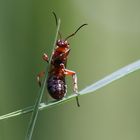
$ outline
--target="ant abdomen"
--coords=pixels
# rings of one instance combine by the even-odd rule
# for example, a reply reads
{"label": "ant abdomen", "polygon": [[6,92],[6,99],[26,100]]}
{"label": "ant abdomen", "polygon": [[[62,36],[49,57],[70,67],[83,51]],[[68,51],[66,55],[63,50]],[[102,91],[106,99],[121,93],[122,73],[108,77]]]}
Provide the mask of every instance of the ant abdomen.
{"label": "ant abdomen", "polygon": [[52,98],[53,96],[53,98],[58,100],[63,98],[64,97],[66,93],[66,88],[65,81],[64,77],[63,79],[59,79],[61,78],[54,76],[52,76],[48,78],[47,82],[47,86],[49,93],[51,96]]}

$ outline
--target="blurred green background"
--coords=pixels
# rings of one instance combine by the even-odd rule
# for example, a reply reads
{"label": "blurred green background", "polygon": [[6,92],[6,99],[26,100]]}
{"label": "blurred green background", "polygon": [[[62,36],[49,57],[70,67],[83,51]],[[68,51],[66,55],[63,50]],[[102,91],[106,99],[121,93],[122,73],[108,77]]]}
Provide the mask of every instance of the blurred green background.
{"label": "blurred green background", "polygon": [[[45,69],[46,63],[42,61],[41,56],[46,51],[50,56],[56,28],[54,18],[51,12],[55,11],[62,21],[61,28],[62,35],[65,37],[74,31],[80,25],[84,23],[90,24],[78,32],[76,36],[70,39],[71,51],[68,62],[68,68],[77,72],[78,76],[78,80],[79,90],[102,78],[116,70],[140,58],[140,0],[72,0],[68,1],[60,0],[59,1],[53,0],[42,0],[38,1],[24,0],[0,0],[0,115],[8,113],[34,104],[39,88],[36,82],[36,76],[39,71]],[[40,112],[38,118],[33,137],[33,140],[140,140],[140,71],[138,71],[95,92],[95,93],[80,97],[81,108],[77,108],[75,100],[69,102]],[[0,122],[0,140],[24,140],[31,114],[27,114],[25,115],[6,120]],[[68,77],[69,95],[72,90],[72,82],[71,77]],[[50,97],[46,93],[44,96],[44,100]]]}

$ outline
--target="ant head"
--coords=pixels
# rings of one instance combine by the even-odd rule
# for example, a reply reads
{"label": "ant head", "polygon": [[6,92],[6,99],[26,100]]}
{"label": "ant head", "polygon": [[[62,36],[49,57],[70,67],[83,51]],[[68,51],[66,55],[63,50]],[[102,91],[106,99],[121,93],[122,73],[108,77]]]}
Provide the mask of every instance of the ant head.
{"label": "ant head", "polygon": [[[61,37],[62,39],[61,34],[59,30],[58,33],[60,37],[60,38],[61,39],[57,40],[56,45],[59,47],[63,47],[68,48],[69,46],[69,42],[68,44],[67,40],[75,35],[83,26],[88,25],[86,24],[82,24],[75,32],[71,34],[63,40],[62,41]],[[55,12],[53,12],[54,18],[55,16],[56,25],[58,26],[57,16],[56,16]]]}
{"label": "ant head", "polygon": [[65,40],[57,40],[56,45],[60,47],[65,47],[65,48],[69,47],[69,43]]}

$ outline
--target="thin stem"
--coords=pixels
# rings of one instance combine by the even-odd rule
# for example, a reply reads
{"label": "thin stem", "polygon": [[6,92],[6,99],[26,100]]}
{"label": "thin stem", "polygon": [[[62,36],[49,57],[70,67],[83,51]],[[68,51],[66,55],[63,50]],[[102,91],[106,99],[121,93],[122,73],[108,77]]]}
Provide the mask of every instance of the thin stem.
{"label": "thin stem", "polygon": [[[93,84],[85,88],[78,93],[78,96],[85,95],[91,93],[92,93],[97,90],[100,89],[105,86],[127,75],[140,69],[140,60],[136,61],[135,62],[128,65],[116,71],[100,80]],[[64,98],[64,99],[57,101],[53,101],[46,103],[40,103],[39,108],[39,110],[43,110],[51,107],[57,105],[64,103],[70,100],[75,98],[77,95],[75,94],[73,94],[69,96]],[[26,114],[33,111],[34,106],[32,106],[19,110],[15,111],[11,113],[9,113],[5,115],[0,116],[0,120],[2,120],[14,117],[21,115]]]}
{"label": "thin stem", "polygon": [[[44,77],[43,83],[40,90],[36,101],[34,106],[32,108],[33,111],[32,114],[29,124],[29,125],[25,139],[26,140],[31,140],[32,138],[33,133],[34,129],[38,114],[39,110],[39,106],[41,102],[42,97],[46,86],[47,77],[48,75],[47,76],[48,70],[48,66],[47,64],[46,70],[45,79]],[[56,43],[56,42],[60,26],[60,19],[58,20],[58,24],[57,28],[54,42],[53,47],[53,51]],[[52,54],[49,62],[49,65],[52,57]]]}

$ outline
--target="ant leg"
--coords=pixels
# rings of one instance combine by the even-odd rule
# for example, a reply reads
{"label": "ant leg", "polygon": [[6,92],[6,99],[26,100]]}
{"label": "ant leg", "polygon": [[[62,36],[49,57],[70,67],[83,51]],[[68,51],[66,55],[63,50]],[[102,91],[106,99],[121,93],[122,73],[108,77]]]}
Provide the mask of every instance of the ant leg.
{"label": "ant leg", "polygon": [[71,49],[69,49],[64,52],[65,53],[60,54],[60,57],[65,57],[66,59]]}
{"label": "ant leg", "polygon": [[[42,72],[40,72],[37,76],[37,81],[40,87],[41,87],[41,79],[40,81],[41,77],[43,77],[45,73],[43,70]],[[43,60],[47,61],[48,62],[49,62],[49,58],[48,58],[47,54],[44,53],[43,56]]]}
{"label": "ant leg", "polygon": [[44,76],[45,72],[43,71],[41,72],[37,75],[37,81],[40,87],[41,87],[41,82],[40,78]]}
{"label": "ant leg", "polygon": [[[41,82],[40,78],[44,76],[45,72],[43,71],[41,72],[37,75],[37,81],[40,87],[41,87]],[[44,60],[48,62],[49,62],[49,58],[48,58],[47,54],[44,53],[43,56],[43,60]]]}
{"label": "ant leg", "polygon": [[72,76],[73,80],[73,89],[76,94],[77,94],[76,99],[78,108],[79,106],[80,108],[79,100],[78,99],[78,90],[77,81],[77,77],[76,72],[66,69],[65,68],[64,64],[61,64],[62,70],[63,70],[65,75],[67,75]]}
{"label": "ant leg", "polygon": [[72,76],[73,80],[73,85],[74,83],[73,89],[75,93],[78,93],[77,78],[77,76],[75,72],[67,69],[64,69],[64,74],[67,75],[68,75]]}
{"label": "ant leg", "polygon": [[43,60],[47,61],[48,63],[49,61],[48,55],[44,53],[43,56]]}
{"label": "ant leg", "polygon": [[62,59],[60,58],[65,58],[66,59],[70,51],[70,49],[67,50],[56,57],[52,59],[54,60],[54,61],[59,58]]}

